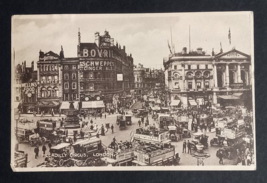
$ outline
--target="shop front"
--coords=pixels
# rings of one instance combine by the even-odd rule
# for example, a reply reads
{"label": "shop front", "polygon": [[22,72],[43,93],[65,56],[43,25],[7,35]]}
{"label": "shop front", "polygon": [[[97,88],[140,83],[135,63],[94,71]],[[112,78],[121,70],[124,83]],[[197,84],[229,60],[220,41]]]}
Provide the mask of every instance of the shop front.
{"label": "shop front", "polygon": [[95,114],[97,115],[105,112],[105,106],[103,101],[83,101],[81,107],[81,111],[83,111],[87,113],[88,114],[95,115]]}
{"label": "shop front", "polygon": [[54,100],[50,101],[41,101],[37,102],[38,114],[44,114],[42,115],[49,114],[58,114],[60,110],[60,104],[61,104],[59,100]]}

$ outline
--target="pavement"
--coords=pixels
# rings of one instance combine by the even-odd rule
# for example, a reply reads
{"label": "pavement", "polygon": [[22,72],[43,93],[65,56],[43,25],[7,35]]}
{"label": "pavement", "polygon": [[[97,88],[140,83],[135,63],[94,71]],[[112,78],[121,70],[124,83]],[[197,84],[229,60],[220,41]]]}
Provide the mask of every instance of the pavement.
{"label": "pavement", "polygon": [[[135,132],[138,127],[138,122],[139,118],[132,117],[132,125],[126,127],[126,129],[120,130],[118,125],[116,123],[116,116],[120,114],[114,114],[108,115],[107,113],[105,119],[104,114],[102,118],[97,117],[97,119],[93,118],[93,123],[100,125],[110,123],[110,127],[113,123],[114,129],[114,133],[111,132],[111,129],[108,130],[104,137],[100,135],[100,140],[101,138],[103,144],[107,146],[111,143],[114,136],[117,141],[123,141],[127,140],[130,141],[130,136],[131,132]],[[44,161],[44,157],[42,157],[42,152],[40,146],[39,157],[35,159],[34,151],[34,147],[32,147],[28,144],[22,142],[19,146],[19,150],[24,151],[28,154],[28,167],[34,167]],[[182,153],[182,141],[177,142],[172,142],[172,146],[174,144],[176,153],[178,153],[181,158],[180,162],[180,166],[197,165],[197,160],[191,155],[187,153]],[[216,156],[216,153],[219,147],[209,147],[203,151],[207,153],[211,156],[204,160],[205,166],[224,166],[219,164],[219,160]],[[51,119],[49,118],[56,119],[60,116],[51,117],[53,116],[46,116],[42,117],[38,116],[34,117],[33,115],[22,115],[22,117],[25,117],[31,120],[37,120],[41,118],[44,119]],[[212,132],[205,133],[209,136],[208,142],[215,136],[215,130],[212,130]],[[224,164],[229,165],[234,164],[234,161],[224,159]],[[149,114],[149,120],[150,124],[156,123]],[[85,121],[90,122],[91,119],[86,118]],[[190,137],[184,140],[192,140]],[[57,126],[61,125],[58,122]]]}

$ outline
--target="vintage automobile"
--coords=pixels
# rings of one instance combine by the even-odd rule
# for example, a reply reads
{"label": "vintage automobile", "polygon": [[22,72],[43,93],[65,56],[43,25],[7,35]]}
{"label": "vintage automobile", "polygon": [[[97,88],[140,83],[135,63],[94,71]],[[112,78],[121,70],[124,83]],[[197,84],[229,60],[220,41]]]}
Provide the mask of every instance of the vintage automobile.
{"label": "vintage automobile", "polygon": [[189,130],[185,128],[183,128],[182,137],[185,138],[191,138],[191,134],[190,130]]}
{"label": "vintage automobile", "polygon": [[125,115],[126,124],[128,125],[132,125],[132,116],[130,115]]}
{"label": "vintage automobile", "polygon": [[85,166],[103,166],[106,164],[100,159],[103,157],[103,153],[105,152],[106,147],[104,146],[99,138],[94,137],[94,138],[84,140],[76,142],[73,146],[74,150],[74,154],[72,156],[74,160],[76,166],[80,166],[78,167]]}
{"label": "vintage automobile", "polygon": [[223,140],[224,142],[225,137],[221,135],[217,135],[217,136],[210,140],[210,146],[216,146],[214,145],[221,146],[223,145]]}
{"label": "vintage automobile", "polygon": [[136,114],[134,115],[138,118],[145,117],[147,117],[149,112],[144,109],[138,109]]}
{"label": "vintage automobile", "polygon": [[30,141],[29,137],[34,134],[33,129],[29,129],[21,128],[17,127],[16,130],[16,134],[18,142],[28,142]]}
{"label": "vintage automobile", "polygon": [[173,141],[178,141],[179,139],[179,135],[177,133],[177,127],[175,126],[168,126],[170,135],[170,140]]}
{"label": "vintage automobile", "polygon": [[196,150],[196,145],[200,145],[199,144],[204,146],[204,149],[208,148],[208,136],[203,134],[202,132],[196,132],[198,133],[193,133],[192,136],[193,139],[191,145],[191,149]]}
{"label": "vintage automobile", "polygon": [[57,166],[63,167],[64,166],[68,167],[73,166],[74,166],[74,162],[71,158],[69,148],[70,144],[68,143],[61,143],[55,146],[51,147],[50,151],[51,155],[57,163]]}

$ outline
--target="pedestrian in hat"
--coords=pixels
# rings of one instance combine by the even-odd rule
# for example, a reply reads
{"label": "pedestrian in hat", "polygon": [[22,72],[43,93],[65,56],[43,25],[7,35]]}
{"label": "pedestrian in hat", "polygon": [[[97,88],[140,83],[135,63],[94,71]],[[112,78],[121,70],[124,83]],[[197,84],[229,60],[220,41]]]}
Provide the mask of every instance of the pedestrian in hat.
{"label": "pedestrian in hat", "polygon": [[39,147],[37,145],[34,149],[35,157],[35,159],[37,159],[39,152]]}
{"label": "pedestrian in hat", "polygon": [[45,157],[45,153],[47,149],[45,145],[46,144],[43,144],[42,149],[43,153],[43,157]]}

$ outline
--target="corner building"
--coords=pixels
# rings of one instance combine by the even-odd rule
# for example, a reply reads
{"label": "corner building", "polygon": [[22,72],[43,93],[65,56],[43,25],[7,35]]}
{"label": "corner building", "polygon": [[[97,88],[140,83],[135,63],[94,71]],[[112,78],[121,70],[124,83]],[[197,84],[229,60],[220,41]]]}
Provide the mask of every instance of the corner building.
{"label": "corner building", "polygon": [[131,89],[134,84],[133,67],[133,59],[131,54],[127,54],[125,45],[122,47],[116,43],[114,46],[114,39],[110,36],[108,31],[104,31],[104,35],[100,36],[98,32],[95,33],[95,43],[81,43],[81,32],[78,33],[78,39],[77,54],[79,62],[79,79],[80,101],[82,101],[82,105],[81,108],[86,108],[86,101],[96,101],[95,104],[91,102],[94,107],[97,111],[94,112],[102,112],[104,105],[99,101],[103,101],[105,105],[106,104],[111,104],[113,101],[113,96],[116,95],[120,96],[129,94]]}
{"label": "corner building", "polygon": [[166,91],[168,94],[168,101],[171,106],[185,107],[190,106],[214,104],[227,105],[234,105],[241,104],[239,99],[245,98],[251,96],[252,74],[250,56],[235,49],[235,48],[225,53],[221,50],[216,56],[212,50],[212,55],[208,55],[199,48],[195,51],[188,52],[184,47],[181,53],[175,53],[164,59],[163,63],[165,70],[165,79]]}

